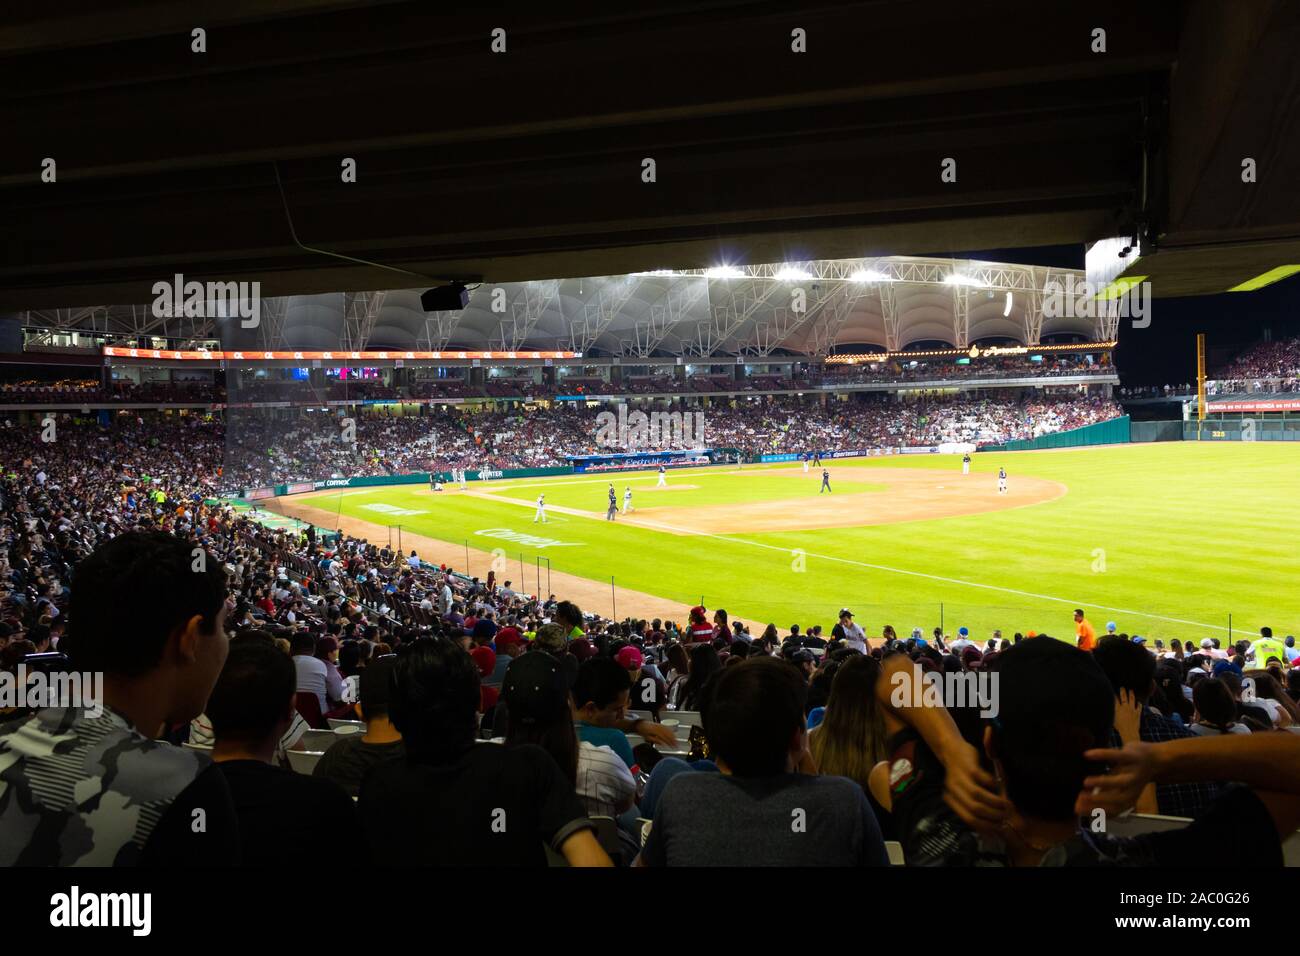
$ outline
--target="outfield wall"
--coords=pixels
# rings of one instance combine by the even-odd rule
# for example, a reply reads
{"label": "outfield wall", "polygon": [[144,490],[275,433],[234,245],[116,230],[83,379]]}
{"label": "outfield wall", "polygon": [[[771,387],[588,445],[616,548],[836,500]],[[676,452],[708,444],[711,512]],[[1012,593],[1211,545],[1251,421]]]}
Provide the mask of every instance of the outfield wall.
{"label": "outfield wall", "polygon": [[1198,440],[1198,424],[1195,420],[1182,423],[1182,438],[1189,441],[1300,441],[1300,420],[1257,418],[1248,417],[1229,419],[1207,419],[1200,423],[1200,434]]}
{"label": "outfield wall", "polygon": [[1136,421],[1131,422],[1130,437],[1132,442],[1144,442],[1179,441],[1183,440],[1183,422],[1180,418],[1170,420]]}
{"label": "outfield wall", "polygon": [[1131,423],[1128,415],[1106,421],[1068,430],[1042,435],[1032,439],[1015,440],[1001,445],[983,447],[983,451],[1013,451],[1129,443],[1131,439]]}

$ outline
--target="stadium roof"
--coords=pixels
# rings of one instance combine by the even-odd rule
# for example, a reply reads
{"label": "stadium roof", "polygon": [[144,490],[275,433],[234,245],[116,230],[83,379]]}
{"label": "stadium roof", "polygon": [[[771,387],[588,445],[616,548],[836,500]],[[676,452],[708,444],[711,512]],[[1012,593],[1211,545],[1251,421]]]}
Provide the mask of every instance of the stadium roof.
{"label": "stadium roof", "polygon": [[[679,271],[663,270],[633,275],[478,285],[464,311],[425,313],[420,304],[421,289],[283,297],[263,300],[260,325],[245,331],[235,319],[169,318],[155,316],[150,305],[24,313],[24,325],[220,341],[226,349],[561,350],[636,358],[678,356],[702,360],[712,357],[821,355],[865,345],[900,351],[918,342],[940,341],[960,348],[989,338],[1036,346],[1044,335],[1071,334],[1098,341],[1114,340],[1116,320],[1043,316],[1043,289],[1051,284],[1083,279],[1081,271],[959,259],[881,257]],[[220,313],[213,302],[203,311]]]}

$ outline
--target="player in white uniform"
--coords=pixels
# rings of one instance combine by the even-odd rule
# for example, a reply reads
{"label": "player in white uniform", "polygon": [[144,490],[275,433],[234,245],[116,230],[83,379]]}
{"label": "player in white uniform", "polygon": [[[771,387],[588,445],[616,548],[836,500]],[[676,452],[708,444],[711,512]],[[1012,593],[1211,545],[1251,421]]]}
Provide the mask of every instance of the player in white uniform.
{"label": "player in white uniform", "polygon": [[625,490],[623,498],[622,514],[628,514],[632,508],[631,502],[632,498],[632,492],[629,485]]}
{"label": "player in white uniform", "polygon": [[998,478],[998,490],[999,494],[1007,494],[1007,475],[1004,468],[1000,468]]}
{"label": "player in white uniform", "polygon": [[970,475],[970,469],[971,459],[969,454],[964,454],[962,461],[962,475]]}
{"label": "player in white uniform", "polygon": [[810,467],[810,462],[809,458],[806,453],[800,457],[802,457],[802,461],[803,471],[805,475],[809,473]]}
{"label": "player in white uniform", "polygon": [[467,487],[466,471],[463,467],[459,472],[459,479],[461,490],[464,491]]}
{"label": "player in white uniform", "polygon": [[534,523],[538,522],[540,518],[541,523],[546,523],[546,520],[544,493],[538,495],[537,502],[537,507],[534,519]]}
{"label": "player in white uniform", "polygon": [[656,487],[661,488],[667,487],[666,480],[666,467],[660,464],[658,471],[658,481]]}

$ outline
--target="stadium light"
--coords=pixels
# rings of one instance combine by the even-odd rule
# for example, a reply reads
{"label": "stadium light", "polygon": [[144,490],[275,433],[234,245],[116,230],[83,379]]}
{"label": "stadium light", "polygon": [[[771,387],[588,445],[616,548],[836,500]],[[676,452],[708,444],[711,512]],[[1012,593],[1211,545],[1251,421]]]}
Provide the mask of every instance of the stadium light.
{"label": "stadium light", "polygon": [[876,270],[859,270],[852,273],[849,278],[854,282],[870,282],[893,281],[892,277]]}
{"label": "stadium light", "polygon": [[789,266],[784,266],[775,273],[775,279],[779,281],[798,281],[807,280],[812,278],[811,274],[804,270]]}
{"label": "stadium light", "polygon": [[1229,289],[1230,292],[1236,292],[1253,291],[1288,277],[1300,271],[1300,264],[1290,264],[1277,267]]}
{"label": "stadium light", "polygon": [[723,265],[706,269],[704,273],[705,277],[709,279],[720,279],[743,278],[747,275],[743,270],[737,267],[729,265]]}
{"label": "stadium light", "polygon": [[1012,309],[1013,301],[1013,294],[1009,290],[1006,294],[1003,316],[1005,317],[1009,316]]}

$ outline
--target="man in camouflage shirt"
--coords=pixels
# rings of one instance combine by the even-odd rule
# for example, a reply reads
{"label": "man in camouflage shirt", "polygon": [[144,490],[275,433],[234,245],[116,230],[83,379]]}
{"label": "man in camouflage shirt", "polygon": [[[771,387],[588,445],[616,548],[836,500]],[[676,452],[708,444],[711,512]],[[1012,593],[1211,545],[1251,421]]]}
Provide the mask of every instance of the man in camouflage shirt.
{"label": "man in camouflage shirt", "polygon": [[226,584],[221,563],[189,542],[162,532],[135,532],[118,536],[76,566],[69,612],[69,630],[61,645],[76,671],[103,674],[103,706],[54,706],[0,728],[0,866],[218,865],[238,862],[238,832],[229,792],[223,777],[206,755],[156,740],[169,728],[189,721],[201,712],[226,658]]}

